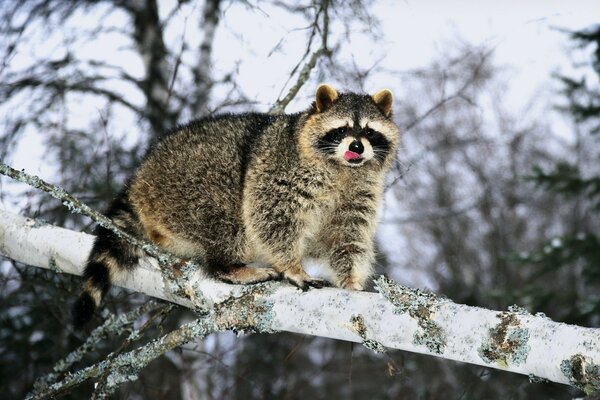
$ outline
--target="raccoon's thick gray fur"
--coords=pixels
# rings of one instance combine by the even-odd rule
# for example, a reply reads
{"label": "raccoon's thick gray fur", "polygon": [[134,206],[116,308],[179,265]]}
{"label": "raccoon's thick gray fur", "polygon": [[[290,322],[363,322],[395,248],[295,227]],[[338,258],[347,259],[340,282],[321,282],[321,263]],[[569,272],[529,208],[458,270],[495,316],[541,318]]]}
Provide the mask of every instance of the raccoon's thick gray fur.
{"label": "raccoon's thick gray fur", "polygon": [[[371,275],[374,260],[373,239],[376,227],[376,214],[383,194],[384,176],[392,161],[399,142],[399,129],[391,119],[392,93],[385,89],[372,96],[338,92],[329,85],[320,85],[316,93],[316,99],[307,111],[290,115],[249,114],[220,116],[192,122],[175,130],[156,145],[121,194],[109,208],[108,215],[118,225],[129,232],[159,245],[180,257],[206,259],[209,272],[223,281],[242,284],[282,278],[303,289],[323,286],[325,282],[307,275],[300,263],[304,258],[322,259],[331,270],[334,284],[339,287],[360,290]],[[80,326],[89,319],[101,301],[115,275],[132,269],[142,255],[140,251],[100,226],[96,231],[97,238],[85,269],[83,293],[75,306],[75,324]],[[273,266],[263,268],[247,267],[249,262],[265,262]]]}

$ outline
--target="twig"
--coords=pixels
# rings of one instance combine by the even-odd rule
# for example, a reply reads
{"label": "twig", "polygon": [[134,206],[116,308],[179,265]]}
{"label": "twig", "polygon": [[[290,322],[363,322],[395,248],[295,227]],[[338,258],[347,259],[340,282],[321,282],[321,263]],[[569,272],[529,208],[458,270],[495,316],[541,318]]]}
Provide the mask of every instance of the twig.
{"label": "twig", "polygon": [[110,368],[111,371],[107,378],[107,389],[113,389],[123,383],[137,379],[137,374],[153,360],[170,350],[188,342],[205,336],[216,331],[215,318],[214,314],[207,315],[183,326],[147,344],[129,352],[121,354],[111,360],[105,360],[70,375],[61,381],[52,385],[47,390],[26,397],[26,400],[33,400],[52,399],[88,380],[99,377]]}
{"label": "twig", "polygon": [[55,383],[59,376],[64,373],[75,363],[80,361],[84,355],[94,350],[99,342],[107,337],[109,333],[114,332],[119,334],[141,316],[154,310],[164,305],[158,301],[152,300],[130,312],[119,316],[112,314],[107,318],[103,324],[93,330],[84,343],[79,347],[57,363],[55,365],[52,372],[36,380],[34,384],[34,390],[27,397],[33,397],[37,393],[48,389],[49,385]]}
{"label": "twig", "polygon": [[401,224],[419,222],[426,220],[428,221],[451,218],[465,213],[479,206],[484,200],[490,188],[486,188],[481,194],[472,201],[465,204],[453,207],[441,208],[418,213],[404,217],[398,217],[381,221],[386,224]]}
{"label": "twig", "polygon": [[431,107],[424,113],[416,118],[404,127],[405,132],[409,131],[439,109],[449,102],[457,98],[460,98],[469,102],[464,95],[464,93],[469,87],[475,83],[481,69],[488,58],[492,51],[491,50],[481,55],[479,62],[474,68],[470,77],[463,85],[452,94],[447,96],[443,96],[436,104]]}
{"label": "twig", "polygon": [[236,377],[244,381],[253,386],[257,386],[259,384],[241,373],[236,372],[234,368],[230,365],[225,362],[221,358],[210,353],[206,351],[198,350],[199,349],[189,347],[189,345],[183,345],[181,348],[182,350],[196,353],[205,356],[210,359],[214,361],[222,367],[229,370]]}
{"label": "twig", "polygon": [[[311,30],[307,43],[306,50],[297,63],[292,69],[288,77],[283,85],[279,94],[278,93],[278,98],[281,98],[285,88],[292,79],[307,57],[309,56],[313,41],[316,35],[319,30],[318,22],[321,14],[323,11],[322,7],[317,10],[314,19],[310,26]],[[271,51],[269,54],[269,58],[275,50],[280,46],[284,39],[285,38],[281,38],[277,45]]]}
{"label": "twig", "polygon": [[[309,61],[304,66],[299,73],[295,84],[289,90],[285,97],[278,99],[269,111],[272,114],[279,114],[284,112],[287,106],[295,97],[304,84],[306,83],[310,76],[311,71],[314,69],[319,58],[324,55],[329,56],[331,52],[328,47],[329,17],[328,10],[329,0],[324,0],[322,4],[321,11],[323,15],[323,22],[321,47],[313,53]],[[319,13],[317,13],[318,18]]]}
{"label": "twig", "polygon": [[253,331],[269,333],[274,332],[272,325],[272,305],[259,300],[264,296],[270,294],[273,287],[272,283],[263,283],[246,288],[239,297],[229,297],[221,302],[214,305],[212,310],[203,314],[200,318],[184,325],[177,329],[134,350],[104,360],[67,376],[61,381],[50,386],[45,390],[27,397],[26,400],[52,399],[86,381],[103,375],[110,370],[106,378],[105,393],[110,394],[121,384],[136,380],[139,372],[143,369],[152,361],[168,351],[194,340],[207,336],[208,334],[227,330],[244,331]]}
{"label": "twig", "polygon": [[[119,347],[118,349],[112,352],[104,359],[111,362],[129,345],[136,340],[140,338],[140,334],[146,330],[157,318],[162,317],[162,321],[175,306],[172,304],[166,304],[155,314],[146,321],[140,328],[133,331]],[[109,366],[96,383],[96,388],[91,398],[93,400],[105,399],[109,395],[113,393],[116,387],[108,388],[106,382],[112,368]]]}

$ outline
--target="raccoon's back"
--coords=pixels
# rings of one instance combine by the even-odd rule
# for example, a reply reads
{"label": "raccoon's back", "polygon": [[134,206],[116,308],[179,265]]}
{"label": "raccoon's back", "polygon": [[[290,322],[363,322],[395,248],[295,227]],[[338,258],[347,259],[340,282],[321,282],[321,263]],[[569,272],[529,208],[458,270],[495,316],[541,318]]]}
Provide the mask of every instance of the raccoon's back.
{"label": "raccoon's back", "polygon": [[180,127],[168,135],[151,150],[132,180],[129,197],[138,212],[170,226],[176,231],[186,232],[196,226],[218,220],[222,222],[229,220],[233,222],[239,216],[242,199],[245,174],[262,137],[268,128],[280,125],[285,126],[288,122],[285,116],[276,117],[264,114],[245,114],[241,115],[229,115],[195,121]]}

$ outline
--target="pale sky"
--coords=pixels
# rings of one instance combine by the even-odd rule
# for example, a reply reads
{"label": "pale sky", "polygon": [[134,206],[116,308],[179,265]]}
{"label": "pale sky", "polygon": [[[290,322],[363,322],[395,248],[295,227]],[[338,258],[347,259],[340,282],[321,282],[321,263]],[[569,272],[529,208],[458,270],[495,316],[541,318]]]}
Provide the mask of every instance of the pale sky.
{"label": "pale sky", "polygon": [[[381,65],[385,70],[402,72],[425,67],[458,39],[477,45],[482,44],[493,46],[495,64],[505,67],[508,86],[505,102],[516,111],[522,108],[534,94],[551,97],[554,82],[551,76],[553,72],[570,70],[571,66],[566,50],[570,44],[566,35],[551,28],[581,29],[599,21],[600,1],[584,0],[569,1],[549,0],[518,1],[416,0],[395,1],[383,0],[377,2],[370,12],[381,21],[379,30],[383,39],[374,44],[370,34],[357,32],[343,42],[341,51],[344,58],[366,67],[381,59]],[[277,97],[291,70],[305,49],[307,32],[296,28],[307,26],[302,16],[293,16],[265,3],[260,3],[260,11],[236,3],[226,7],[216,38],[214,49],[215,76],[219,76],[234,69],[237,63],[237,83],[249,98],[257,101],[258,111],[266,111]],[[115,61],[135,77],[143,73],[141,61],[121,46],[115,56],[115,41],[118,35],[100,38],[94,45],[80,45],[77,51],[81,57],[103,61]],[[178,48],[183,33],[193,44],[202,38],[195,32],[203,2],[193,2],[178,13],[165,34],[166,44]],[[23,65],[32,63],[45,53],[58,56],[61,51],[60,42],[43,35],[35,47],[13,60]],[[84,128],[98,113],[100,105],[87,100],[77,102],[70,111],[70,123]],[[35,162],[44,151],[33,138],[27,142],[27,151],[15,155],[15,165],[38,173],[41,165]],[[389,86],[399,99],[405,94],[399,80],[386,74],[373,74],[367,82],[367,89],[373,92]],[[311,101],[315,83],[308,82],[287,111],[300,111]],[[135,119],[124,117],[118,119],[123,126],[114,128],[114,135],[128,135]],[[92,26],[98,15],[82,15],[72,22],[76,26]],[[113,24],[122,28],[128,21],[124,15],[113,14]],[[174,1],[160,1],[161,13],[166,14],[172,9]],[[214,94],[217,99],[226,93],[217,89]],[[270,53],[283,37],[279,51]],[[143,99],[137,96],[141,106]]]}
{"label": "pale sky", "polygon": [[[565,50],[569,43],[566,35],[551,28],[580,29],[600,21],[600,1],[583,0],[575,1],[542,0],[526,1],[491,1],[487,0],[473,1],[460,0],[448,1],[378,1],[371,12],[381,20],[382,41],[374,44],[370,36],[358,33],[350,37],[343,50],[345,55],[352,55],[359,65],[368,66],[383,56],[382,66],[389,70],[404,71],[425,66],[437,55],[444,53],[446,47],[459,38],[474,45],[485,44],[495,47],[495,59],[498,64],[511,67],[514,72],[510,85],[517,92],[509,91],[516,106],[522,106],[540,85],[547,84],[551,73],[559,69],[567,69],[571,66]],[[230,66],[238,59],[244,60],[240,66],[238,80],[247,93],[266,107],[276,95],[305,46],[305,32],[285,32],[298,24],[281,22],[276,11],[263,7],[267,15],[252,22],[248,17],[251,11],[235,6],[228,9],[224,19],[227,26],[237,30],[243,25],[242,37],[231,35],[227,28],[219,30],[218,39],[223,46],[216,46],[215,57],[217,64]],[[390,77],[372,76],[370,83],[375,91],[379,88],[390,86]],[[267,56],[282,35],[286,35],[281,54]],[[312,94],[313,87],[305,87],[302,93],[304,98]],[[303,102],[291,105],[290,110],[303,109]],[[393,87],[394,91],[401,92],[402,87]]]}

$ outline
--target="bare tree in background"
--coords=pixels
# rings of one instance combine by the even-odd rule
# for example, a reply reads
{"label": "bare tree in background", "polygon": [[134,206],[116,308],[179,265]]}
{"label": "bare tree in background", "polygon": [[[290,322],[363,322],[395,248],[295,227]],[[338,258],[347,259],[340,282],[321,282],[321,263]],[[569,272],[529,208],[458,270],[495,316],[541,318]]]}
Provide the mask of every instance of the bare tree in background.
{"label": "bare tree in background", "polygon": [[[8,161],[21,144],[31,140],[43,142],[44,163],[62,186],[95,208],[102,209],[114,196],[141,158],[149,144],[180,121],[210,114],[212,110],[249,109],[250,103],[235,83],[235,65],[219,77],[213,73],[212,56],[215,37],[225,10],[235,2],[178,0],[163,16],[157,0],[128,1],[118,0],[73,2],[44,0],[0,4],[2,66],[0,70],[0,111],[4,116],[0,146],[2,161]],[[72,333],[64,335],[69,320],[68,309],[80,283],[68,277],[57,277],[13,263],[3,262],[2,325],[9,334],[3,337],[3,352],[8,363],[2,363],[0,391],[19,397],[30,390],[33,381],[57,361],[56,354],[63,354],[81,339]],[[335,63],[335,51],[342,43],[328,42],[330,18],[349,30],[352,25],[368,19],[367,2],[353,2],[349,7],[326,0],[303,3],[272,2],[271,6],[306,17],[307,52],[299,55],[297,66],[291,70],[288,95],[282,81],[282,97],[276,104],[282,112],[310,77],[311,72],[325,59],[330,67]],[[221,362],[217,355],[206,360],[194,353],[175,353],[158,361],[124,392],[136,392],[147,398],[178,398],[186,391],[197,391],[193,366],[198,359],[208,363]],[[16,197],[3,191],[2,200],[9,203],[20,202],[25,212],[65,226],[89,228],[81,218],[67,212],[32,190]],[[143,328],[148,337],[156,336],[157,330],[174,328],[185,311],[167,312],[161,309],[150,316],[151,323]],[[232,379],[222,378],[223,372],[206,375],[205,393],[227,393],[225,382],[236,383]],[[112,60],[80,56],[82,49],[104,50],[107,46],[115,46],[111,51],[120,55]],[[176,45],[169,47],[164,34],[183,13],[185,25],[177,27],[181,37]],[[98,112],[94,115],[86,115],[84,124],[75,115],[82,102]],[[117,346],[118,337],[99,347],[93,355],[96,359]],[[242,3],[249,15],[263,13],[261,6]],[[212,96],[212,90],[217,86],[228,95],[217,102]],[[141,69],[131,69],[131,63],[121,63],[121,56],[140,63]],[[218,354],[219,338],[207,345]],[[143,302],[147,300],[136,295],[128,301]],[[121,300],[106,307],[114,311]],[[358,22],[352,8],[360,11]],[[90,393],[89,386],[80,393]],[[193,39],[201,36],[199,44]]]}
{"label": "bare tree in background", "polygon": [[[551,162],[561,155],[561,144],[544,125],[527,115],[509,115],[502,105],[502,72],[495,68],[490,50],[466,46],[451,50],[424,70],[401,73],[380,70],[376,58],[365,69],[340,58],[348,34],[357,29],[371,30],[374,42],[382,38],[369,1],[241,2],[178,0],[164,13],[158,0],[129,0],[81,1],[30,0],[0,3],[0,111],[1,115],[0,158],[8,161],[17,148],[32,139],[43,143],[47,176],[57,175],[54,181],[95,208],[102,209],[114,197],[150,144],[177,123],[216,112],[253,110],[253,102],[236,83],[236,65],[215,72],[213,58],[215,39],[230,7],[243,6],[250,17],[263,14],[267,5],[290,15],[303,16],[304,26],[287,28],[304,30],[307,46],[291,68],[289,81],[276,83],[282,89],[278,99],[260,99],[281,113],[307,83],[334,79],[352,90],[367,90],[370,76],[387,72],[391,88],[411,94],[398,100],[397,122],[405,129],[403,151],[389,185],[405,213],[383,222],[395,225],[404,241],[401,258],[391,261],[381,256],[378,270],[399,278],[416,273],[439,292],[459,302],[499,308],[515,302],[538,311],[538,299],[516,290],[537,276],[515,261],[515,253],[533,247],[540,231],[550,232],[569,219],[571,209],[562,208],[555,197],[535,191],[522,179],[533,164]],[[550,385],[530,385],[526,378],[495,372],[493,381],[483,369],[401,352],[379,355],[352,344],[290,334],[237,336],[227,332],[167,354],[146,367],[139,380],[117,391],[118,397],[167,398],[445,398],[452,392],[456,398],[495,398],[508,393],[514,398],[530,398],[550,392],[570,396],[569,388]],[[19,399],[30,390],[34,381],[83,339],[67,329],[69,306],[79,288],[79,280],[4,261],[1,272],[0,392]],[[3,202],[23,205],[24,212],[70,228],[89,229],[85,222],[33,190],[18,196],[2,191]],[[140,329],[146,340],[178,326],[189,314],[184,310],[162,306],[148,312]],[[141,68],[132,69],[118,59],[99,60],[79,56],[81,48],[95,49],[113,45],[123,56],[135,59]],[[92,362],[128,348],[127,331],[101,343],[88,357]],[[147,298],[121,291],[105,308],[119,314],[131,304],[147,303]],[[557,288],[567,282],[569,291],[576,291],[577,271],[564,271],[562,276],[546,276],[547,284]],[[87,397],[95,390],[89,383],[66,395],[75,398]],[[76,118],[77,103],[88,103],[97,113]],[[175,30],[181,38],[173,44],[166,40],[168,28]],[[561,309],[544,309],[549,314],[561,318]],[[40,52],[30,56],[30,48]]]}
{"label": "bare tree in background", "polygon": [[[561,320],[568,319],[570,306],[556,303],[527,290],[533,282],[554,291],[577,294],[576,284],[582,278],[576,270],[564,271],[561,276],[540,276],[537,270],[523,267],[519,259],[522,253],[538,244],[540,232],[551,233],[572,218],[572,210],[558,198],[547,193],[533,191],[526,179],[534,165],[545,165],[565,155],[566,144],[532,111],[542,99],[533,99],[520,115],[510,115],[503,101],[503,71],[494,67],[490,50],[461,45],[455,52],[450,51],[429,69],[410,73],[402,79],[409,92],[423,94],[404,99],[403,118],[407,131],[403,141],[407,154],[399,162],[396,177],[390,185],[407,216],[387,219],[387,224],[396,226],[405,242],[398,271],[411,271],[427,280],[437,291],[467,304],[496,308],[516,303],[532,311],[543,311],[551,317]],[[476,368],[449,368],[441,362],[430,367],[447,378],[430,383],[428,392],[440,395],[448,390],[447,383],[456,391],[471,381],[468,392],[473,397],[495,397],[509,385],[515,398],[527,398],[561,392],[557,386],[535,387],[496,371],[484,372]],[[487,384],[478,385],[484,378]]]}

